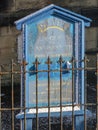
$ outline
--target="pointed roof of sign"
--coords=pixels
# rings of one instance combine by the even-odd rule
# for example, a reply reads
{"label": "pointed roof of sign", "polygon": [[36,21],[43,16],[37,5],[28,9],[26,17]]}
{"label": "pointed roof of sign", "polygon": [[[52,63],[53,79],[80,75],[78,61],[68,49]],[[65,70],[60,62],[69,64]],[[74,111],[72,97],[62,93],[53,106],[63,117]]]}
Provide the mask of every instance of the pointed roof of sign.
{"label": "pointed roof of sign", "polygon": [[73,22],[82,22],[84,21],[85,26],[88,26],[86,27],[90,26],[90,22],[93,21],[89,18],[85,17],[81,15],[68,10],[60,7],[53,4],[52,4],[48,6],[47,6],[44,8],[37,11],[36,12],[26,16],[27,17],[22,18],[19,20],[15,21],[16,26],[18,30],[21,30],[23,24],[30,23],[32,20],[32,22],[45,18],[43,17],[47,17],[51,15],[51,16],[55,16],[60,18],[64,20],[66,20],[66,19]]}

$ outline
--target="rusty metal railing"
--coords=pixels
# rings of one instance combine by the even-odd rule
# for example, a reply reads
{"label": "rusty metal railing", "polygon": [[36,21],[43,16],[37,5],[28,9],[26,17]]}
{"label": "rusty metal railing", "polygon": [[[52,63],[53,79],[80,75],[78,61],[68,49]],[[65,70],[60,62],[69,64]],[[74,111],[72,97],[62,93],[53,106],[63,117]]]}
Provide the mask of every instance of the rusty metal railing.
{"label": "rusty metal railing", "polygon": [[[71,61],[72,65],[72,68],[62,68],[63,60],[61,56],[57,62],[59,65],[59,69],[54,69],[54,70],[50,67],[52,63],[50,58],[48,57],[45,64],[47,65],[47,70],[39,70],[38,68],[41,63],[40,64],[37,58],[33,64],[34,64],[36,69],[32,71],[31,70],[27,70],[26,67],[28,64],[24,60],[22,64],[13,63],[15,62],[12,59],[11,64],[5,65],[1,65],[0,68],[0,96],[0,125],[1,123],[0,128],[2,130],[12,129],[10,130],[17,130],[21,129],[28,130],[27,127],[27,111],[29,111],[34,109],[37,111],[35,112],[36,116],[32,119],[32,130],[45,130],[43,129],[50,130],[75,130],[77,129],[74,127],[80,128],[74,124],[79,121],[78,120],[82,119],[75,116],[75,107],[80,107],[80,109],[83,108],[83,117],[82,115],[83,121],[83,129],[86,130],[97,130],[98,128],[98,77],[98,55],[97,58],[96,67],[89,67],[86,65],[87,59],[85,58],[81,61],[76,61],[73,57]],[[34,108],[30,106],[30,107],[26,106],[26,86],[25,82],[26,78],[26,74],[31,73],[35,73],[36,77],[35,86],[36,84],[36,95],[35,102],[36,106]],[[72,88],[71,92],[72,102],[71,104],[63,104],[63,94],[62,96],[63,91],[62,86],[63,86],[62,77],[62,72],[64,71],[68,71],[70,70],[72,74]],[[81,103],[81,101],[77,102],[79,103],[74,103],[75,97],[75,79],[76,71],[84,71],[85,82],[84,97],[84,103]],[[49,106],[39,107],[38,102],[39,104],[39,95],[38,91],[39,83],[38,85],[39,80],[38,75],[41,71],[42,74],[43,72],[47,73],[47,92],[47,105]],[[51,106],[51,80],[50,73],[52,72],[59,72],[59,80],[60,78],[59,87],[59,91],[60,89],[58,96],[60,97],[59,99],[59,103],[61,103],[57,106]],[[90,72],[94,73],[95,79],[91,79],[96,81],[95,84],[87,84],[87,79],[88,81],[87,73],[89,76],[89,72]],[[24,121],[23,124],[20,120],[16,118],[16,115],[20,113],[20,111],[24,113]],[[40,118],[40,112],[39,112],[41,108],[47,109],[47,113],[46,116],[42,117],[42,115]],[[84,67],[82,68],[80,67],[76,68],[75,66],[75,62],[84,62]],[[51,111],[53,110],[51,109],[59,110],[58,115],[60,115],[55,117]],[[70,107],[71,109],[70,113],[66,114],[67,113],[63,110],[66,109],[63,107]],[[23,85],[23,89],[21,89],[21,76],[22,74]],[[22,105],[20,105],[21,98],[23,96],[22,102],[23,101]],[[21,90],[23,90],[23,94],[21,97]],[[80,87],[79,91],[80,93],[81,89]],[[23,126],[22,128],[21,123]]]}

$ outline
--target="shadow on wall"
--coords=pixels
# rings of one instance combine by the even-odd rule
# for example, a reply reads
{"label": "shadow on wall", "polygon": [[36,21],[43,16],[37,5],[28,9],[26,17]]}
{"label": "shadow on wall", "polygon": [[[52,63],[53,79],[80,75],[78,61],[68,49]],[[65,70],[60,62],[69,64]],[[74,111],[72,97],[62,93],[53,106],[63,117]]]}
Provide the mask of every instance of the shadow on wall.
{"label": "shadow on wall", "polygon": [[11,6],[12,0],[0,0],[0,11],[4,11],[3,12],[10,6]]}

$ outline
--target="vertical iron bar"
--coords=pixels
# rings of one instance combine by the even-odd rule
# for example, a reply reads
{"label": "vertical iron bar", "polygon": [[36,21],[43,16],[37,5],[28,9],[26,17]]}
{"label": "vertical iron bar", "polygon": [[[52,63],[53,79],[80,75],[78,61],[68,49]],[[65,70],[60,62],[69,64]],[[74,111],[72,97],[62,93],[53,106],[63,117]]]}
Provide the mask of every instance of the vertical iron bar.
{"label": "vertical iron bar", "polygon": [[51,118],[50,115],[51,117],[50,112],[50,66],[51,62],[49,56],[46,63],[48,66],[48,122],[49,130],[51,130]]}
{"label": "vertical iron bar", "polygon": [[74,130],[74,66],[75,68],[74,64],[75,60],[72,56],[72,130]]}
{"label": "vertical iron bar", "polygon": [[24,130],[26,130],[26,86],[25,82],[26,78],[26,66],[27,64],[25,60],[23,60],[23,76],[24,88]]}
{"label": "vertical iron bar", "polygon": [[39,130],[39,126],[38,113],[38,65],[39,63],[37,57],[35,62],[36,70],[36,130]]}
{"label": "vertical iron bar", "polygon": [[62,111],[62,63],[63,61],[61,55],[59,60],[60,66],[60,126],[61,130],[63,130],[63,124]]}
{"label": "vertical iron bar", "polygon": [[86,75],[86,71],[87,63],[86,65],[87,61],[87,58],[85,56],[83,62],[84,60],[84,79],[85,77],[84,82],[84,107],[83,105],[84,109],[84,130],[87,130],[86,115],[86,106],[87,108],[86,103],[86,99],[87,95],[86,97],[87,90],[86,83],[86,77],[85,79]]}
{"label": "vertical iron bar", "polygon": [[98,52],[97,55],[97,62],[96,66],[97,76],[97,91],[96,89],[97,93],[97,108],[96,117],[97,119],[96,130],[98,130]]}
{"label": "vertical iron bar", "polygon": [[[23,75],[24,77],[23,72],[23,64],[21,64],[21,81],[20,79],[21,85],[20,93],[21,95],[20,94],[21,102],[21,106],[20,104],[21,108],[24,108],[23,107],[23,81],[24,83],[23,79]],[[20,120],[20,130],[22,130],[22,120]],[[22,114],[23,110],[24,109],[22,109],[20,111]]]}
{"label": "vertical iron bar", "polygon": [[11,82],[12,92],[12,96],[11,94],[12,98],[12,130],[14,130],[14,109],[13,111],[14,107],[14,77],[13,73],[14,69],[13,71],[14,64],[12,59],[11,66]]}

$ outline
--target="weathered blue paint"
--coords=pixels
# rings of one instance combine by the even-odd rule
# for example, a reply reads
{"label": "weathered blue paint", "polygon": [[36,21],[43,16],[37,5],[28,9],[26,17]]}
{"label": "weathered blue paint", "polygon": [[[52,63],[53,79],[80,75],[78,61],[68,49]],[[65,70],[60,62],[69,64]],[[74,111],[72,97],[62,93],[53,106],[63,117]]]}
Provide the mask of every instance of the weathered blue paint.
{"label": "weathered blue paint", "polygon": [[[52,70],[59,69],[60,67],[58,63],[57,62],[59,59],[60,55],[62,55],[64,61],[66,62],[61,66],[65,68],[67,67],[67,62],[70,61],[73,55],[72,52],[73,37],[73,33],[74,29],[73,30],[74,25],[70,23],[68,23],[52,16],[37,23],[37,22],[32,24],[32,23],[26,26],[26,32],[27,36],[26,43],[26,61],[29,63],[27,67],[27,70],[32,70],[32,72],[35,68],[35,65],[32,64],[35,60],[37,56],[39,60],[41,63],[38,67],[38,70],[47,70],[47,64],[45,64],[45,63],[47,59],[49,55],[52,61],[52,65],[50,66]],[[32,73],[28,74],[27,75],[27,84],[28,88],[27,92],[29,90],[27,98],[28,98],[27,100],[29,104],[27,106],[31,107],[35,107],[36,105],[36,97],[33,93],[35,92],[36,88],[36,75]],[[41,89],[41,92],[39,97],[40,101],[43,97],[43,95],[46,91],[46,93],[44,96],[47,97],[46,99],[45,97],[43,101],[39,102],[39,107],[42,106],[48,106],[48,96],[47,98],[48,93],[47,88],[47,78],[48,76],[46,72],[41,73],[41,71],[38,75],[39,79],[39,89]],[[59,72],[51,72],[50,75],[52,82],[51,80],[51,88],[52,88],[56,87],[52,84],[53,82],[56,86],[56,82],[59,89],[59,79],[60,75]],[[63,82],[64,85],[70,78],[70,83],[71,81],[71,72],[72,71],[68,72],[67,71],[62,73],[63,74],[62,79],[66,81]],[[59,93],[59,91],[57,95],[54,95],[53,93],[52,97],[55,96],[56,96],[56,101],[58,97],[58,102],[52,102],[51,105],[58,105],[60,104]],[[69,30],[64,27],[65,26],[71,27],[69,29]],[[68,35],[65,31],[66,31],[66,29],[69,33]],[[42,85],[43,83],[46,84],[42,87]],[[63,101],[63,105],[65,103],[67,102]],[[69,97],[71,98],[71,93]],[[55,24],[59,24],[58,26]],[[42,91],[42,89],[43,88],[44,91]],[[68,102],[72,102],[71,100]],[[44,100],[47,99],[47,101]],[[72,86],[71,84],[70,87]],[[33,34],[35,35],[32,35]],[[67,39],[69,40],[66,40]],[[71,43],[68,43],[69,42]],[[42,94],[42,97],[41,96]]]}
{"label": "weathered blue paint", "polygon": [[[73,55],[77,61],[81,61],[84,57],[84,48],[85,48],[84,44],[85,26],[89,26],[91,21],[91,19],[85,17],[67,10],[57,6],[53,5],[49,5],[49,6],[42,9],[17,21],[15,22],[17,29],[22,30],[23,40],[23,50],[22,59],[20,60],[25,60],[29,64],[25,67],[27,71],[31,71],[36,69],[34,64],[33,63],[37,57],[41,63],[38,67],[38,70],[47,70],[47,66],[45,63],[49,55],[50,59],[51,57],[52,63],[50,66],[51,71],[52,70],[61,68],[57,62],[59,59],[60,55],[62,55],[64,61],[66,61],[62,64],[62,68],[66,68],[68,67],[72,68],[72,65],[68,63],[71,59]],[[32,108],[36,107],[36,98],[35,94],[36,90],[36,73],[31,73],[31,72],[26,74],[26,83],[25,81],[26,87],[26,106],[27,108],[32,107]],[[72,104],[72,96],[71,91],[72,87],[72,71],[65,71],[63,72],[62,73],[62,83],[63,87],[62,88],[63,92],[62,96],[64,97],[61,105]],[[42,72],[44,73],[39,72],[38,75],[39,86],[38,91],[39,92],[38,99],[39,100],[38,107],[48,107],[48,100],[47,94],[48,96],[47,87],[48,89],[47,79],[48,75],[46,72]],[[74,78],[75,82],[75,94],[74,103],[79,104],[84,104],[84,70],[80,71],[82,72],[78,71]],[[58,88],[57,94],[51,94],[51,106],[60,106],[60,93],[59,84],[60,73],[58,72],[50,72],[51,85],[51,93],[56,91],[57,90],[53,90],[55,87]],[[79,130],[80,124],[82,123],[83,119],[84,112],[82,105],[80,110],[74,111],[75,121],[76,121],[75,126],[75,130]],[[27,122],[27,130],[30,130],[32,126],[31,120],[35,117],[36,114],[30,113],[29,114],[29,108],[26,114]],[[82,62],[76,62],[76,66],[77,68],[82,67],[84,67],[84,63]],[[72,115],[72,111],[64,111],[63,114],[68,115]],[[46,117],[47,113],[39,113],[38,116],[42,117]],[[59,116],[59,113],[55,112],[51,112],[53,116]],[[24,118],[23,114],[20,114],[16,117],[22,119]],[[66,87],[68,87],[68,91],[67,90],[68,96],[65,95],[66,91]],[[84,129],[82,125],[81,124],[82,130]],[[70,83],[67,86],[66,83]],[[80,119],[82,120],[78,121],[78,118]],[[71,93],[68,93],[69,90],[70,92]]]}
{"label": "weathered blue paint", "polygon": [[23,18],[15,22],[16,26],[17,24],[17,29],[20,29],[18,30],[22,29],[22,25],[25,23],[29,22],[33,21],[32,22],[36,20],[36,21],[40,20],[40,19],[45,17],[51,15],[55,16],[56,15],[60,17],[61,18],[65,19],[69,18],[71,21],[71,18],[73,22],[74,21],[80,22],[78,21],[83,20],[85,24],[85,26],[90,26],[90,23],[92,20],[83,16],[68,10],[62,8],[58,6],[51,4],[53,5],[50,5],[38,11]]}
{"label": "weathered blue paint", "polygon": [[[82,77],[81,84],[81,103],[84,104],[84,70],[82,70],[81,74],[82,72],[82,76],[81,79]],[[82,59],[84,59],[84,52],[85,54],[84,50],[85,46],[84,48],[84,39],[85,41],[84,34],[85,32],[84,31],[85,27],[84,29],[85,25],[84,27],[84,22],[82,22],[82,31],[81,29],[82,37],[82,45],[81,46],[82,50],[81,48],[82,54]],[[84,62],[82,62],[82,66],[84,67]],[[83,106],[82,105],[82,107],[83,107]]]}

